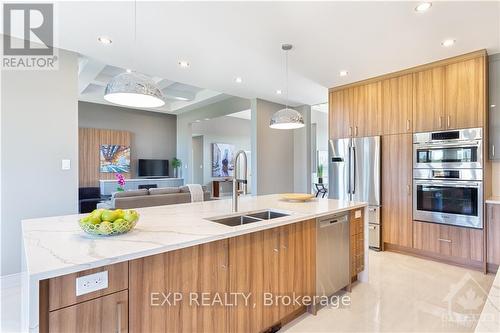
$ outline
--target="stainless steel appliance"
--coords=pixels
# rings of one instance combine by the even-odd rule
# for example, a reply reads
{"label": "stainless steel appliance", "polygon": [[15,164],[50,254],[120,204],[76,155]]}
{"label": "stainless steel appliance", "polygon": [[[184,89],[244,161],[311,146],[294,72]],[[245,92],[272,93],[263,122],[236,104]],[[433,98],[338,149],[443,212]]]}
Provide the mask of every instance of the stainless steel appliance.
{"label": "stainless steel appliance", "polygon": [[369,204],[368,210],[369,230],[369,242],[371,248],[380,249],[380,164],[381,155],[380,136],[359,138],[331,140],[329,142],[329,198],[350,201],[363,201]]}
{"label": "stainless steel appliance", "polygon": [[482,149],[483,141],[481,128],[423,133],[414,134],[413,143],[414,147],[413,194],[413,216],[415,220],[439,223],[474,228],[483,228],[483,158]]}
{"label": "stainless steel appliance", "polygon": [[414,169],[413,218],[417,220],[475,228],[483,228],[483,194],[482,169]]}
{"label": "stainless steel appliance", "polygon": [[423,169],[435,168],[440,169],[447,168],[482,168],[483,157],[482,150],[482,128],[474,128],[472,129],[467,129],[447,131],[420,133],[414,134],[413,142],[414,150],[414,169]]}
{"label": "stainless steel appliance", "polygon": [[[330,296],[350,284],[349,257],[349,244],[350,240],[349,229],[349,220],[347,212],[333,215],[321,218],[317,220],[317,237],[316,250],[317,256],[316,271],[316,294],[319,296]],[[313,308],[313,313],[318,309],[316,303]]]}

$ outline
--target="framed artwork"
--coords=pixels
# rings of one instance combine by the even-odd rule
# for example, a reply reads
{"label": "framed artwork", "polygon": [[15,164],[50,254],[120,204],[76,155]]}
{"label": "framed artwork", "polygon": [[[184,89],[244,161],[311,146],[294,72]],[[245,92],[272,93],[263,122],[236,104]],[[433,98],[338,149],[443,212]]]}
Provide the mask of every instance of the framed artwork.
{"label": "framed artwork", "polygon": [[100,146],[100,172],[105,173],[126,173],[130,172],[130,146],[115,145],[105,144]]}
{"label": "framed artwork", "polygon": [[232,177],[234,174],[234,168],[233,161],[235,149],[235,145],[220,143],[212,143],[212,177]]}

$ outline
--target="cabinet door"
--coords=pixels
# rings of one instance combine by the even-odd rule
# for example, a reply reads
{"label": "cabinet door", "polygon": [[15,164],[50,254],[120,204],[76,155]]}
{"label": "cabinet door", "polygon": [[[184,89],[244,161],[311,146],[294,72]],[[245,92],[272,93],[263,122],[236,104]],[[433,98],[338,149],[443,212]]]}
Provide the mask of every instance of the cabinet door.
{"label": "cabinet door", "polygon": [[247,304],[239,302],[237,306],[229,307],[229,332],[259,332],[273,325],[279,315],[279,308],[274,306],[264,306],[264,293],[275,293],[278,288],[279,279],[278,275],[279,263],[279,229],[275,228],[236,237],[229,239],[230,263],[230,282],[229,289],[231,293],[241,293],[251,296]]}
{"label": "cabinet door", "polygon": [[63,333],[72,332],[76,333],[91,332],[128,332],[128,291],[122,291],[110,295],[101,297],[88,301],[54,311],[49,313],[49,332],[54,333],[58,332]]}
{"label": "cabinet door", "polygon": [[414,132],[420,132],[445,129],[444,94],[444,83],[445,71],[444,67],[435,67],[414,74],[414,96],[413,119],[413,128]]}
{"label": "cabinet door", "polygon": [[438,224],[414,221],[413,244],[414,248],[438,254],[442,257],[450,257],[450,260],[457,261],[464,263],[469,263],[473,262],[478,263],[483,260],[483,231],[474,229],[464,228]]}
{"label": "cabinet door", "polygon": [[383,129],[382,134],[387,134],[412,133],[412,125],[413,89],[413,74],[412,74],[402,76],[384,80],[381,84],[382,86],[382,99],[383,121]]}
{"label": "cabinet door", "polygon": [[488,204],[487,211],[487,262],[493,264],[500,265],[500,205],[496,204]]}
{"label": "cabinet door", "polygon": [[[357,276],[357,274],[364,270],[364,214],[363,209],[357,209],[351,211],[349,216],[350,220],[349,226],[350,230],[350,265],[351,279],[355,279]],[[357,218],[356,216],[356,212],[361,212]]]}
{"label": "cabinet door", "polygon": [[485,109],[485,83],[486,79],[485,72],[485,65],[484,56],[452,64],[446,66],[445,91],[445,97],[446,105],[445,109],[446,115],[446,125],[447,129],[478,127],[482,127],[484,123]]}
{"label": "cabinet door", "polygon": [[348,126],[346,117],[344,117],[343,100],[344,92],[341,90],[333,92],[332,91],[329,95],[329,138],[334,139],[344,138],[346,134],[346,129]]}
{"label": "cabinet door", "polygon": [[353,135],[359,137],[379,135],[381,133],[382,123],[382,118],[381,111],[382,113],[381,96],[381,81],[359,86],[354,88],[354,93],[355,107],[353,111]]}
{"label": "cabinet door", "polygon": [[382,222],[383,242],[406,247],[412,247],[412,134],[401,134],[397,135],[384,135],[382,138]]}
{"label": "cabinet door", "polygon": [[[228,289],[228,240],[222,240],[134,260],[129,262],[130,324],[131,332],[222,332],[227,331],[227,308],[216,303],[212,306],[205,306],[201,300],[201,293],[206,293],[212,297],[216,294],[224,295]],[[174,302],[174,294],[169,295],[168,303],[162,303],[168,293],[178,293],[182,296],[182,301]],[[154,301],[151,295],[156,295]]]}
{"label": "cabinet door", "polygon": [[354,134],[355,110],[355,88],[348,88],[343,90],[343,106],[344,128],[344,138],[352,137]]}
{"label": "cabinet door", "polygon": [[[280,228],[281,234],[280,239],[281,247],[280,251],[279,294],[289,296],[293,299],[293,296],[313,296],[315,293],[315,254],[316,248],[315,244],[316,238],[316,220],[310,220],[289,225]],[[293,303],[289,305],[280,304],[280,318],[283,318],[292,313],[301,306]]]}
{"label": "cabinet door", "polygon": [[491,160],[500,160],[500,54],[496,53],[488,58],[489,68],[488,84],[489,88],[489,116],[488,120],[489,126],[489,155]]}

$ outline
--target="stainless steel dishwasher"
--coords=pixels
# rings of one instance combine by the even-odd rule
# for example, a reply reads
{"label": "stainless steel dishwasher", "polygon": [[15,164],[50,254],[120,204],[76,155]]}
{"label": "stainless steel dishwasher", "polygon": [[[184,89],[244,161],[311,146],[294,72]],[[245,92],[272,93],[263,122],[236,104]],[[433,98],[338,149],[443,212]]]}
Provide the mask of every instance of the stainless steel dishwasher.
{"label": "stainless steel dishwasher", "polygon": [[[349,222],[348,213],[341,213],[321,218],[317,220],[317,244],[316,283],[317,287],[316,296],[330,296],[350,284],[349,260]],[[317,306],[312,310],[315,313]]]}

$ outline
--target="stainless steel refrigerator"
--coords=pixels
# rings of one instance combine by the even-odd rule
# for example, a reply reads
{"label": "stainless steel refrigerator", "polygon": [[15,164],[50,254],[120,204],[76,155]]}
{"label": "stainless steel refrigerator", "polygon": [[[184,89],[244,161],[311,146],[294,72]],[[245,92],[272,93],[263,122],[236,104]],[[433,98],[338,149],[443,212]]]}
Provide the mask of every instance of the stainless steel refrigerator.
{"label": "stainless steel refrigerator", "polygon": [[329,140],[329,198],[350,201],[360,201],[368,203],[369,239],[370,248],[380,249],[380,207],[381,153],[380,136],[358,138]]}

